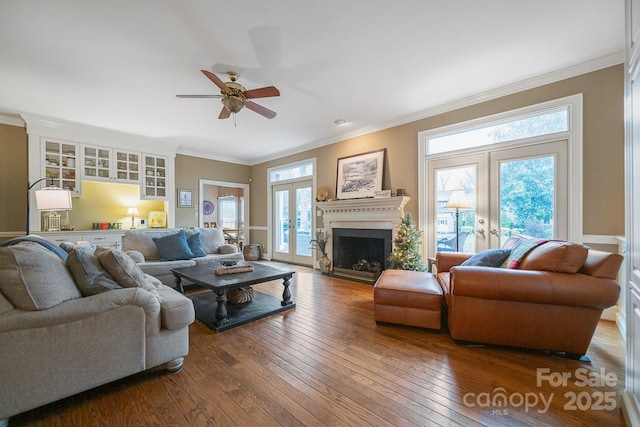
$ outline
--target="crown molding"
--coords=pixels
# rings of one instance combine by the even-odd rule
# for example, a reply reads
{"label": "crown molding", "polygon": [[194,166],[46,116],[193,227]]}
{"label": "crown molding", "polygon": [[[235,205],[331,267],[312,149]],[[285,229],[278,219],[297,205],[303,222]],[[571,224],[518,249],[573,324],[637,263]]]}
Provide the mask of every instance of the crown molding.
{"label": "crown molding", "polygon": [[4,115],[0,115],[0,124],[2,124],[20,127],[26,127],[26,123],[21,118],[5,116]]}
{"label": "crown molding", "polygon": [[218,156],[214,156],[209,153],[197,151],[198,150],[180,149],[180,148],[176,151],[176,155],[177,154],[194,157],[223,162],[230,163],[247,166],[253,165],[242,159],[231,158]]}
{"label": "crown molding", "polygon": [[27,133],[40,136],[84,143],[93,145],[106,146],[114,148],[129,149],[135,146],[137,151],[143,151],[175,157],[175,144],[168,141],[137,134],[128,133],[116,130],[105,128],[28,113],[22,113],[21,116],[26,124]]}
{"label": "crown molding", "polygon": [[596,59],[516,82],[445,103],[414,113],[396,118],[385,122],[369,125],[341,135],[309,144],[287,152],[276,153],[272,156],[251,162],[253,165],[277,159],[286,156],[291,155],[365,135],[452,111],[520,92],[564,80],[624,63],[625,57],[624,52],[620,51]]}

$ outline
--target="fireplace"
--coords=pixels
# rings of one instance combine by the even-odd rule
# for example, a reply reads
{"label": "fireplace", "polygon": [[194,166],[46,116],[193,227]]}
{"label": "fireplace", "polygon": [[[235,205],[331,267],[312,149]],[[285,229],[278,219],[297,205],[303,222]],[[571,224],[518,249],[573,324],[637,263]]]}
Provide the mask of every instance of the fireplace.
{"label": "fireplace", "polygon": [[373,283],[387,264],[386,260],[393,248],[393,237],[404,216],[404,207],[411,198],[406,196],[365,199],[337,200],[318,202],[316,206],[323,211],[324,231],[332,235],[327,246],[327,252],[332,259],[333,275]]}
{"label": "fireplace", "polygon": [[392,249],[392,229],[366,229],[334,228],[332,232],[333,244],[332,254],[334,267],[333,271],[334,275],[360,280],[373,284],[382,271],[388,264],[386,260]]}

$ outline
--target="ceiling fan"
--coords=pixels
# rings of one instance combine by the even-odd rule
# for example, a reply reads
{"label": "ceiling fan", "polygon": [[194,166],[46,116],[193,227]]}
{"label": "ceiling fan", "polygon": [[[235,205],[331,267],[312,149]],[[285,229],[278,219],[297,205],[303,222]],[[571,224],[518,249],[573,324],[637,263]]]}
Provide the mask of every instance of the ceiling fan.
{"label": "ceiling fan", "polygon": [[227,72],[230,82],[224,82],[215,74],[206,70],[201,70],[201,72],[222,90],[220,95],[175,95],[179,98],[220,98],[223,105],[222,111],[220,112],[219,119],[225,119],[230,117],[231,113],[236,113],[245,107],[269,119],[276,117],[276,112],[255,103],[250,99],[280,96],[278,89],[273,86],[269,86],[250,90],[246,90],[244,86],[236,82],[239,76],[238,73],[231,71]]}

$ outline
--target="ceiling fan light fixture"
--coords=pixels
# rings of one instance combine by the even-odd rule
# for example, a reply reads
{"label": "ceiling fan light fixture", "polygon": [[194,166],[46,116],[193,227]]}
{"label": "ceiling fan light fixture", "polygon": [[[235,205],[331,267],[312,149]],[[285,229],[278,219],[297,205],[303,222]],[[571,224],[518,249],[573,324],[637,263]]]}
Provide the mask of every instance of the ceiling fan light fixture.
{"label": "ceiling fan light fixture", "polygon": [[240,111],[244,106],[244,100],[238,96],[232,95],[222,97],[221,101],[224,106],[232,113],[236,113]]}

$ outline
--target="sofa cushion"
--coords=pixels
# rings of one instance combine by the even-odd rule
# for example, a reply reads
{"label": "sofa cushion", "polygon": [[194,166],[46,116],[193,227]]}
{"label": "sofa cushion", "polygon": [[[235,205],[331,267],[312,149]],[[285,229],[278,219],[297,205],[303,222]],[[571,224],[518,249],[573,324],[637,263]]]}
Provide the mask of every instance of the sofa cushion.
{"label": "sofa cushion", "polygon": [[189,247],[193,253],[194,257],[203,257],[207,255],[204,249],[203,249],[199,232],[187,237],[187,242]]}
{"label": "sofa cushion", "polygon": [[218,247],[218,253],[223,254],[230,254],[237,253],[238,249],[236,245],[230,244],[224,244]]}
{"label": "sofa cushion", "polygon": [[25,310],[40,310],[49,308],[68,300],[80,298],[81,295],[63,261],[59,256],[37,243],[24,242],[11,246],[0,248],[0,291],[15,307]]}
{"label": "sofa cushion", "polygon": [[139,251],[135,250],[125,250],[124,252],[130,257],[137,263],[143,263],[145,262],[145,258],[143,254]]}
{"label": "sofa cushion", "polygon": [[134,287],[139,287],[151,292],[158,298],[156,288],[146,279],[146,275],[138,266],[132,258],[122,251],[99,247],[94,252],[103,268],[108,272],[117,283],[123,287],[131,288]]}
{"label": "sofa cushion", "polygon": [[93,295],[110,290],[122,288],[103,267],[98,259],[95,255],[95,246],[88,244],[81,244],[70,250],[66,263],[67,267],[73,276],[76,284],[83,296],[88,296]]}
{"label": "sofa cushion", "polygon": [[548,241],[535,247],[524,256],[518,268],[524,270],[532,270],[557,272],[574,274],[578,272],[583,265],[588,255],[588,248],[581,244],[567,241],[557,241]]}
{"label": "sofa cushion", "polygon": [[510,249],[491,249],[489,250],[482,251],[474,255],[470,258],[464,261],[460,266],[469,266],[492,267],[500,267],[510,254]]}
{"label": "sofa cushion", "polygon": [[123,250],[133,250],[138,251],[143,254],[145,260],[159,260],[160,258],[157,247],[151,238],[156,237],[161,237],[166,234],[159,232],[148,232],[145,230],[126,230],[122,240],[122,246]]}
{"label": "sofa cushion", "polygon": [[157,248],[161,260],[166,261],[190,259],[194,257],[194,254],[188,244],[184,230],[180,230],[179,232],[161,237],[154,237],[152,238]]}
{"label": "sofa cushion", "polygon": [[218,249],[221,245],[225,244],[224,236],[221,229],[217,228],[201,228],[197,230],[200,234],[200,237],[203,249],[208,254],[218,253]]}

